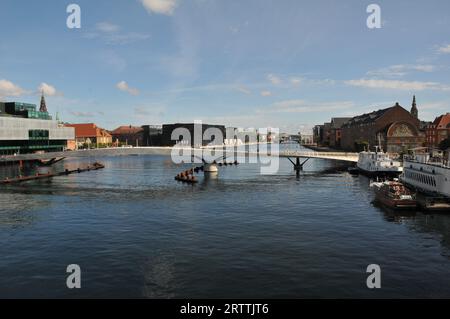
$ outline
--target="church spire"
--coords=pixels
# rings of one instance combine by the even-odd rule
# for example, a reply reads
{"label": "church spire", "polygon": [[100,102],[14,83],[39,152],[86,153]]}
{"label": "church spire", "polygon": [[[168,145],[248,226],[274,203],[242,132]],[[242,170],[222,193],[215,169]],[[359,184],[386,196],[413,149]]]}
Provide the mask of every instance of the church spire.
{"label": "church spire", "polygon": [[42,90],[41,100],[40,104],[40,108],[39,111],[42,112],[48,112],[47,110],[46,103],[44,95],[44,91]]}
{"label": "church spire", "polygon": [[418,111],[416,103],[416,98],[414,94],[413,99],[411,111],[410,113],[416,118],[418,118]]}

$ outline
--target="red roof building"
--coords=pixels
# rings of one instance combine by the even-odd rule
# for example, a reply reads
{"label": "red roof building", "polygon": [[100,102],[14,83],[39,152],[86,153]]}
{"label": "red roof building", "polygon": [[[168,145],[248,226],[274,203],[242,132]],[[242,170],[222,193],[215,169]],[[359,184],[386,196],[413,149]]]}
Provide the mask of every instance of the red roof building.
{"label": "red roof building", "polygon": [[446,113],[436,118],[433,123],[427,126],[426,131],[426,142],[428,147],[433,148],[437,148],[442,141],[450,137],[450,113]]}
{"label": "red roof building", "polygon": [[112,142],[112,136],[106,130],[99,127],[93,123],[83,123],[81,124],[67,124],[64,126],[75,128],[75,136],[78,147],[96,145],[96,146],[103,145],[110,145]]}
{"label": "red roof building", "polygon": [[113,143],[118,145],[119,143],[123,144],[136,146],[143,145],[144,129],[141,127],[134,126],[128,125],[130,126],[121,126],[110,132],[113,138]]}

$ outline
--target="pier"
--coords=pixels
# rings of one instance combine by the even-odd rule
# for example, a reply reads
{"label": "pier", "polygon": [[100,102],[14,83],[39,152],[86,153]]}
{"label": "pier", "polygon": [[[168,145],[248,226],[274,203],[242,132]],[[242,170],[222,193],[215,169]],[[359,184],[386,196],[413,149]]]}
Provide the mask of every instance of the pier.
{"label": "pier", "polygon": [[62,172],[54,173],[43,174],[39,174],[28,176],[20,176],[13,178],[6,178],[0,181],[0,184],[11,184],[20,183],[24,182],[29,181],[39,180],[52,178],[58,176],[65,176],[77,173],[81,173],[86,172],[98,170],[104,168],[103,164],[96,162],[92,166],[88,166],[84,168],[78,168],[74,170],[69,170],[67,169]]}

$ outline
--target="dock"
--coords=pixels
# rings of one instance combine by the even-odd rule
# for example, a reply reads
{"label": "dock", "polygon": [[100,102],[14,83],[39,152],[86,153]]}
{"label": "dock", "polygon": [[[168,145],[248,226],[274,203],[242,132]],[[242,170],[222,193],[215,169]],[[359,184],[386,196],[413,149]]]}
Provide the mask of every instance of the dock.
{"label": "dock", "polygon": [[88,166],[84,168],[80,168],[72,170],[67,169],[63,172],[43,174],[39,174],[28,176],[19,176],[15,178],[6,178],[0,181],[0,184],[13,184],[37,180],[47,179],[59,176],[66,176],[71,174],[87,172],[102,169],[105,167],[103,164],[96,162],[92,166]]}

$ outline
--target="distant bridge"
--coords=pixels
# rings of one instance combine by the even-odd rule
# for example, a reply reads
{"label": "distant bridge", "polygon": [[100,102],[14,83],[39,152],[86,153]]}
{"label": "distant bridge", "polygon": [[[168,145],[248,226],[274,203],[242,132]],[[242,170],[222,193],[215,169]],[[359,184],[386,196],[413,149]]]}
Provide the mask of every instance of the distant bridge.
{"label": "distant bridge", "polygon": [[351,162],[357,163],[358,159],[358,153],[342,152],[312,152],[308,151],[306,152],[300,151],[283,151],[279,153],[279,157],[292,158],[312,158],[332,160]]}

